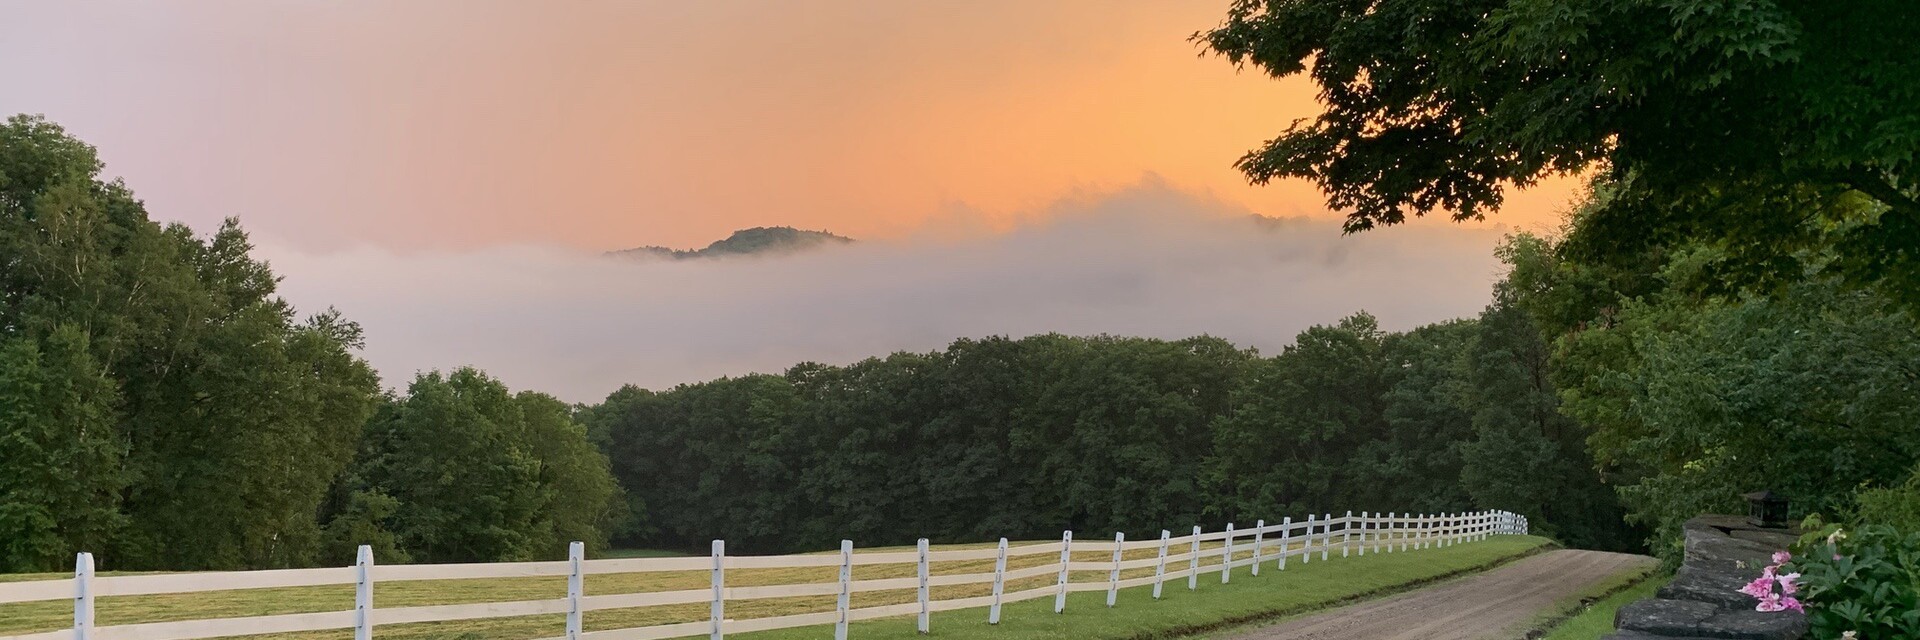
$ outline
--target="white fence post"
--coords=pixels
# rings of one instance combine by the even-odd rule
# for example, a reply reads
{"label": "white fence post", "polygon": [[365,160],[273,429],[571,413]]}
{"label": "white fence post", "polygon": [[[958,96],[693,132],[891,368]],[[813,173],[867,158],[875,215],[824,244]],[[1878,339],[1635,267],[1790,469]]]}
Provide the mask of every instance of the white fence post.
{"label": "white fence post", "polygon": [[1200,538],[1202,531],[1200,526],[1194,525],[1192,532],[1190,566],[1188,578],[1189,591],[1197,590],[1197,580],[1201,549]]}
{"label": "white fence post", "polygon": [[1116,532],[1115,536],[1113,556],[1113,566],[1111,570],[1109,589],[1106,604],[1110,608],[1116,605],[1118,583],[1121,571],[1122,553],[1122,547],[1125,538],[1123,532]]}
{"label": "white fence post", "polygon": [[846,640],[848,631],[848,614],[850,607],[850,586],[852,575],[853,541],[844,538],[841,543],[841,552],[842,560],[838,576],[839,582],[839,590],[836,603],[838,616],[835,626],[834,635],[835,640]]}
{"label": "white fence post", "polygon": [[1400,542],[1399,551],[1410,551],[1413,533],[1414,519],[1414,514],[1402,514],[1401,519],[1404,526],[1400,528]]}
{"label": "white fence post", "polygon": [[81,552],[76,555],[75,574],[75,596],[73,610],[73,640],[89,640],[94,623],[94,597],[91,583],[95,570],[93,557],[90,552]]}
{"label": "white fence post", "polygon": [[721,640],[724,636],[724,560],[725,556],[723,540],[714,540],[711,545],[712,563],[711,583],[712,591],[712,598],[710,608],[710,617],[711,621],[710,640]]}
{"label": "white fence post", "polygon": [[1233,553],[1234,531],[1234,524],[1228,523],[1225,528],[1225,536],[1222,550],[1223,564],[1221,570],[1221,581],[1223,585],[1229,583],[1230,579],[1230,572]]}
{"label": "white fence post", "polygon": [[1288,555],[1290,551],[1291,541],[1291,516],[1284,516],[1282,521],[1281,538],[1281,547],[1277,564],[1277,570],[1286,570]]}
{"label": "white fence post", "polygon": [[1252,559],[1250,566],[1250,574],[1256,577],[1258,576],[1262,559],[1262,549],[1264,537],[1264,531],[1265,527],[1264,520],[1257,520],[1253,546]]}
{"label": "white fence post", "polygon": [[1350,510],[1345,513],[1345,523],[1342,530],[1342,552],[1341,557],[1345,558],[1349,557],[1352,546],[1352,531],[1354,527],[1354,522],[1353,512]]}
{"label": "white fence post", "polygon": [[361,545],[357,548],[356,561],[356,615],[355,640],[370,640],[372,633],[373,588],[372,569],[375,562],[370,545]]}
{"label": "white fence post", "polygon": [[1061,565],[1058,576],[1058,584],[1055,605],[1055,613],[1063,613],[1066,600],[1068,587],[1071,556],[1072,533],[1069,529],[1063,533],[1063,544],[1060,561]]}
{"label": "white fence post", "polygon": [[582,630],[582,619],[581,600],[583,596],[583,583],[582,564],[584,560],[584,543],[579,541],[569,543],[569,557],[570,571],[567,584],[568,594],[568,613],[566,621],[566,636],[568,640],[577,640]]}
{"label": "white fence post", "polygon": [[1316,514],[1309,514],[1306,529],[1306,535],[1303,542],[1302,564],[1310,563],[1312,558],[1313,546],[1315,531]]}
{"label": "white fence post", "polygon": [[1367,554],[1368,540],[1368,532],[1370,519],[1368,511],[1362,511],[1359,518],[1359,544],[1356,555],[1363,556]]}
{"label": "white fence post", "polygon": [[929,539],[922,538],[917,541],[918,559],[918,593],[919,611],[917,623],[918,632],[922,634],[930,633],[930,604],[929,581],[930,572],[929,561]]}
{"label": "white fence post", "polygon": [[1331,526],[1331,514],[1327,513],[1322,515],[1322,530],[1321,559],[1324,561],[1328,560],[1330,552],[1332,538],[1330,526]]}
{"label": "white fence post", "polygon": [[1008,541],[1004,537],[999,540],[995,567],[993,589],[993,600],[989,613],[989,625],[998,625],[1000,617],[1002,597],[1004,592],[1004,581],[1006,569],[1006,560]]}
{"label": "white fence post", "polygon": [[1170,538],[1170,531],[1163,529],[1160,540],[1153,592],[1153,598],[1157,600],[1161,599],[1168,546]]}

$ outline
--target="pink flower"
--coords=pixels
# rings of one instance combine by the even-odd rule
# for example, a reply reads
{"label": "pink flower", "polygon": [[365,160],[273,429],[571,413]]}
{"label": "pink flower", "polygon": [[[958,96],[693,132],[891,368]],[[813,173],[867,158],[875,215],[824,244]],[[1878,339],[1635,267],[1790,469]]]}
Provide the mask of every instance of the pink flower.
{"label": "pink flower", "polygon": [[1758,599],[1763,599],[1773,593],[1773,580],[1763,576],[1755,579],[1740,589],[1740,592]]}
{"label": "pink flower", "polygon": [[[1776,612],[1790,609],[1804,613],[1803,604],[1791,595],[1798,591],[1797,581],[1801,576],[1799,572],[1779,573],[1784,564],[1792,559],[1791,553],[1780,551],[1772,555],[1773,564],[1762,569],[1761,575],[1739,589],[1741,593],[1754,597],[1757,601],[1756,610],[1763,612]],[[1778,591],[1775,590],[1775,584],[1779,585]]]}

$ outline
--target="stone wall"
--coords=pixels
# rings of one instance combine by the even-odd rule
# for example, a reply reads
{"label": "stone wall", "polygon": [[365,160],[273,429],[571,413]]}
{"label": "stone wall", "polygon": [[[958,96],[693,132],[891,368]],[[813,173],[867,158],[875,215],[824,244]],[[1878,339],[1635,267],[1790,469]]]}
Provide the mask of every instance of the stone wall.
{"label": "stone wall", "polygon": [[1754,599],[1737,591],[1760,574],[1763,567],[1771,563],[1771,553],[1787,548],[1797,537],[1796,531],[1751,527],[1743,516],[1705,515],[1685,522],[1685,552],[1683,562],[1672,582],[1658,590],[1656,598],[1631,603],[1616,612],[1615,631],[1602,640],[1690,640],[1711,638],[1745,640],[1794,640],[1806,636],[1804,615],[1794,612],[1756,612]]}

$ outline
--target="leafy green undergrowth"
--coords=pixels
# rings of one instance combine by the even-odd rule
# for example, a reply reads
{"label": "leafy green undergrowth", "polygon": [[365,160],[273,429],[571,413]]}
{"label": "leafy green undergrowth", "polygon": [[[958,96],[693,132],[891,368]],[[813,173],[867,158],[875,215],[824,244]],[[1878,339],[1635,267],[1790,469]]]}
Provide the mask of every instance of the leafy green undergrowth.
{"label": "leafy green undergrowth", "polygon": [[1668,576],[1661,574],[1650,575],[1643,572],[1636,572],[1631,575],[1636,582],[1629,581],[1623,584],[1617,580],[1610,580],[1600,585],[1589,594],[1602,594],[1609,593],[1585,609],[1562,621],[1551,629],[1541,640],[1595,640],[1614,630],[1615,614],[1619,608],[1637,600],[1654,597],[1656,591],[1668,581]]}
{"label": "leafy green undergrowth", "polygon": [[[1070,593],[1065,613],[1052,613],[1052,597],[1005,605],[1000,625],[987,625],[985,608],[933,613],[931,620],[932,635],[944,638],[994,640],[1027,639],[1132,640],[1181,638],[1221,628],[1293,615],[1365,597],[1403,590],[1459,574],[1484,570],[1550,547],[1549,539],[1529,536],[1496,536],[1484,541],[1439,549],[1339,558],[1308,563],[1290,562],[1286,571],[1275,571],[1270,563],[1257,578],[1240,568],[1224,586],[1215,572],[1201,576],[1198,591],[1188,591],[1184,579],[1167,583],[1161,601],[1152,600],[1150,586],[1121,590],[1115,608],[1105,607],[1105,592]],[[902,617],[851,623],[849,639],[916,638],[915,617]],[[816,640],[827,635],[826,627],[804,627],[741,635],[752,640]]]}

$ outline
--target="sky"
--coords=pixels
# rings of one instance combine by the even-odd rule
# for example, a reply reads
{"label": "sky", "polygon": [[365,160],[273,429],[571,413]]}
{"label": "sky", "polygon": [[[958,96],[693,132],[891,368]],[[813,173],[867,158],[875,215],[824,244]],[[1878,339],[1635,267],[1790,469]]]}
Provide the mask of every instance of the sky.
{"label": "sky", "polygon": [[[1204,243],[1160,226],[1250,214],[1303,219],[1288,240],[1329,252],[1444,246],[1470,236],[1489,249],[1502,229],[1550,229],[1573,194],[1572,180],[1552,180],[1510,198],[1496,219],[1463,225],[1421,224],[1348,239],[1322,229],[1339,217],[1304,180],[1252,186],[1230,165],[1244,152],[1317,111],[1313,86],[1303,78],[1276,80],[1200,52],[1188,37],[1221,21],[1226,2],[1166,0],[699,2],[284,1],[12,2],[0,27],[0,60],[9,61],[0,112],[43,114],[99,148],[109,176],[123,177],[155,217],[209,231],[224,217],[238,217],[285,279],[283,291],[304,310],[334,305],[369,326],[368,356],[393,381],[416,369],[512,361],[508,381],[576,380],[578,398],[644,379],[654,385],[784,366],[796,358],[853,358],[991,332],[1104,330],[1107,324],[1038,315],[1025,322],[972,321],[895,318],[896,337],[828,348],[803,344],[823,327],[802,326],[800,335],[751,338],[747,356],[688,351],[679,370],[572,367],[564,355],[536,363],[483,352],[494,346],[401,344],[433,333],[432,313],[401,296],[353,298],[354,292],[486,285],[447,269],[525,267],[495,275],[519,284],[536,272],[590,284],[573,312],[616,316],[660,300],[588,301],[595,292],[664,296],[665,280],[724,282],[761,266],[634,267],[613,277],[569,260],[642,244],[697,248],[742,227],[782,225],[833,231],[874,246],[820,261],[849,260],[789,285],[862,298],[847,281],[902,293],[1019,267],[1066,288],[1074,267],[1018,252],[1023,243],[1066,242],[1068,212],[1137,210],[1144,191],[1158,193],[1154,223],[1114,222],[1121,229]],[[1170,313],[1149,296],[1132,306],[1103,301],[1114,330],[1189,334],[1243,321],[1225,300],[1206,318]],[[1432,322],[1483,304],[1491,277],[1465,252],[1441,274],[1473,274],[1465,302],[1403,313],[1402,323]],[[886,252],[944,260],[945,271],[891,267],[922,280],[863,280],[850,270]],[[694,306],[617,338],[649,345],[698,313],[769,313],[769,309],[708,308],[691,298],[669,300]],[[1343,305],[1380,306],[1421,293],[1387,288]],[[539,291],[504,287],[473,309],[494,308]],[[558,339],[536,325],[519,325],[524,348]],[[1352,309],[1312,300],[1316,321],[1330,321]],[[1283,344],[1300,325],[1280,323],[1262,344]],[[1276,291],[1315,290],[1306,283],[1265,283]],[[1076,292],[1054,290],[1035,299],[1071,299]]]}

